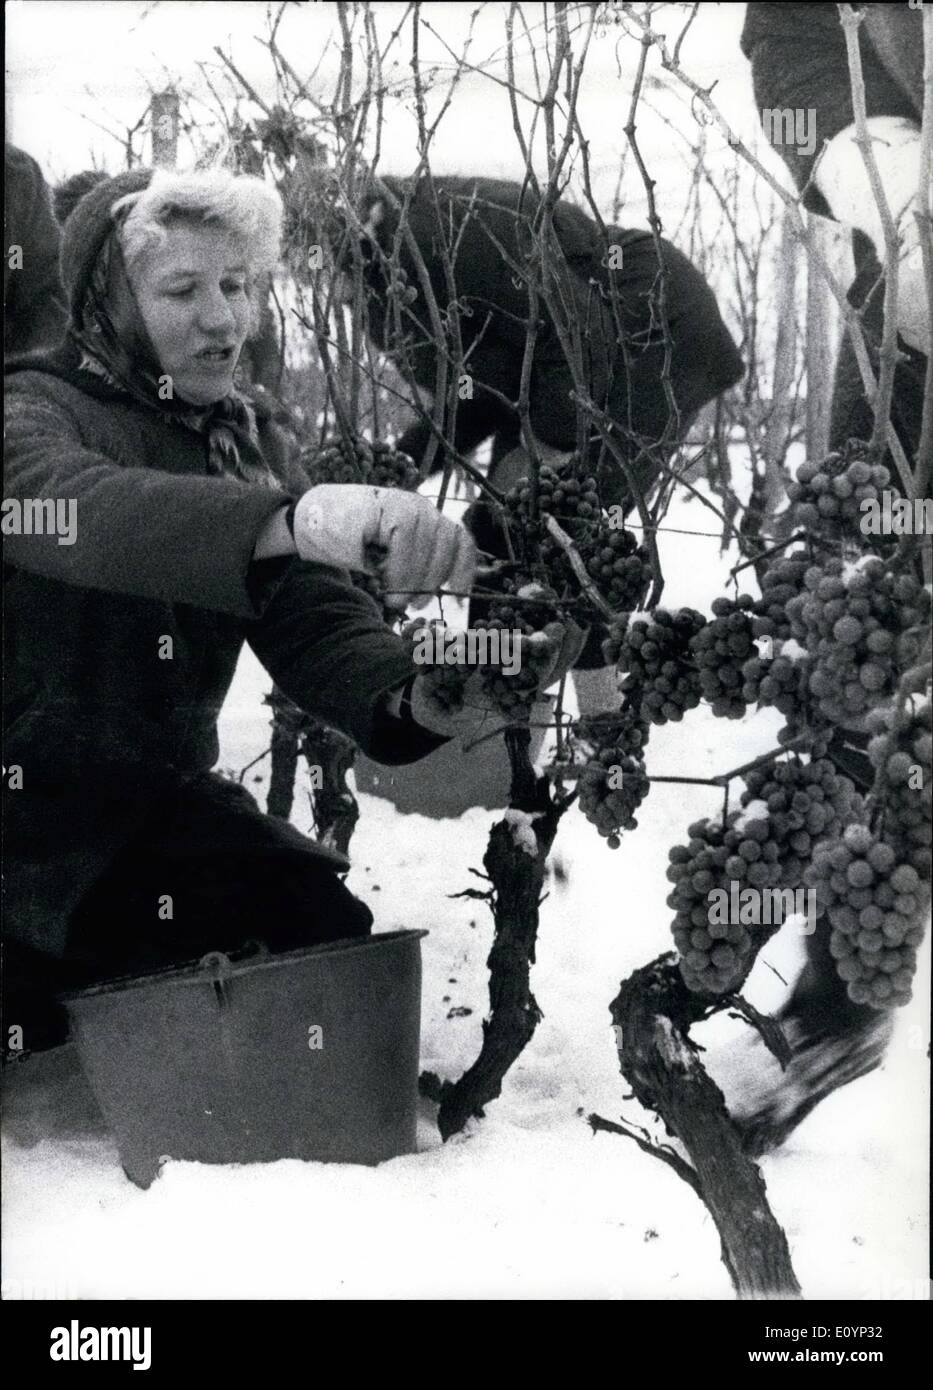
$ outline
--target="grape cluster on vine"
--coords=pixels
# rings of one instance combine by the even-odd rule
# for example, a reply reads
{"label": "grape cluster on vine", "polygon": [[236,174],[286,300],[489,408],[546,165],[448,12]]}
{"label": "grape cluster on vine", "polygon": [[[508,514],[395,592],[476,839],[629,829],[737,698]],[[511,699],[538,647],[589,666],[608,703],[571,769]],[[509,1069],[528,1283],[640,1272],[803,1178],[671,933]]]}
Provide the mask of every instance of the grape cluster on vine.
{"label": "grape cluster on vine", "polygon": [[848,826],[841,836],[819,846],[804,874],[805,882],[814,889],[831,925],[829,948],[852,1002],[885,1010],[908,1002],[929,903],[929,890],[914,867],[901,861],[897,849],[861,822]]}
{"label": "grape cluster on vine", "polygon": [[894,847],[900,860],[915,869],[925,883],[931,880],[931,847],[933,843],[933,735],[931,731],[931,702],[929,698],[913,695],[907,697],[904,707],[897,710],[893,704],[872,713],[870,720],[874,734],[868,748],[869,757],[875,770],[875,779],[870,796],[873,807],[877,807],[880,827],[885,841]]}
{"label": "grape cluster on vine", "polygon": [[674,612],[656,608],[650,616],[637,615],[632,617],[620,642],[616,659],[619,669],[626,675],[620,687],[632,703],[637,703],[644,718],[657,725],[682,719],[685,712],[699,705],[702,693],[700,672],[691,655],[690,643],[706,624],[704,616],[691,608],[682,608]]}
{"label": "grape cluster on vine", "polygon": [[754,604],[754,636],[770,636],[775,639],[785,639],[791,637],[791,627],[786,611],[788,603],[800,593],[804,586],[804,576],[811,563],[807,554],[795,552],[773,558],[761,578],[761,597]]}
{"label": "grape cluster on vine", "polygon": [[631,615],[626,611],[615,615],[607,627],[606,635],[601,644],[602,655],[607,665],[614,666],[618,664],[621,654]]}
{"label": "grape cluster on vine", "polygon": [[747,708],[743,695],[743,666],[752,657],[757,656],[752,615],[756,602],[750,595],[742,594],[735,600],[722,597],[712,603],[713,618],[700,629],[690,643],[690,652],[698,668],[702,696],[709,702],[715,715],[728,718],[741,718]]}
{"label": "grape cluster on vine", "polygon": [[929,624],[930,596],[919,579],[909,571],[895,573],[877,556],[866,556],[853,564],[836,558],[809,567],[804,575],[805,590],[787,605],[792,637],[806,649],[809,661],[808,689],[823,720],[850,726],[894,691],[900,671],[918,659],[925,625]]}
{"label": "grape cluster on vine", "polygon": [[753,804],[741,812],[733,812],[724,826],[720,820],[701,820],[688,827],[688,845],[675,845],[669,852],[668,880],[675,885],[666,902],[676,910],[671,929],[680,955],[681,975],[692,992],[721,995],[739,987],[758,947],[769,932],[759,922],[742,923],[712,911],[710,894],[718,889],[731,901],[733,883],[740,890],[753,887],[757,892],[781,886],[783,872],[779,844],[773,836],[768,815]]}
{"label": "grape cluster on vine", "polygon": [[585,758],[579,772],[577,786],[580,809],[612,849],[620,846],[619,830],[637,828],[636,812],[650,789],[650,782],[646,774],[643,751],[649,731],[635,710],[624,709],[583,718],[574,724],[572,734],[573,743],[585,750]]}
{"label": "grape cluster on vine", "polygon": [[[796,755],[749,770],[739,809],[725,821],[701,820],[688,828],[689,843],[672,848],[667,878],[675,885],[667,903],[676,910],[671,930],[681,958],[681,974],[693,992],[721,994],[738,988],[763,941],[781,924],[786,892],[795,893],[805,882],[805,871],[816,846],[835,835],[864,810],[852,782],[838,771],[825,755],[825,746],[816,745],[816,755],[805,761]],[[740,911],[739,920],[712,912],[714,889],[732,906],[746,888],[754,890],[758,911]],[[776,889],[764,911],[764,893]]]}
{"label": "grape cluster on vine", "polygon": [[746,788],[741,797],[743,808],[756,802],[766,807],[772,836],[779,847],[783,887],[795,889],[803,882],[803,872],[816,845],[822,840],[836,835],[863,811],[863,804],[851,780],[839,771],[825,753],[826,744],[815,744],[807,762],[796,755],[751,770],[746,777]]}
{"label": "grape cluster on vine", "polygon": [[[430,667],[432,696],[445,712],[456,712],[463,707],[465,686],[472,670],[464,664],[450,664],[445,661],[444,665],[438,664]],[[403,640],[410,643],[414,652],[416,642],[427,631],[448,631],[442,619],[432,619],[419,615],[403,624],[400,633]]]}
{"label": "grape cluster on vine", "polygon": [[602,510],[597,482],[577,457],[558,465],[542,465],[538,474],[537,515],[533,515],[531,478],[521,479],[505,499],[514,551],[534,573],[540,574],[563,591],[577,592],[581,584],[565,551],[546,529],[546,517],[553,516],[573,543],[588,574],[599,593],[613,610],[630,610],[638,607],[650,585],[651,571],[646,552],[629,530],[612,526]]}
{"label": "grape cluster on vine", "polygon": [[[432,666],[432,693],[447,710],[462,708],[464,687],[471,676],[476,674],[484,697],[504,716],[516,723],[525,722],[540,694],[542,681],[553,667],[566,636],[566,625],[561,619],[562,608],[554,589],[519,577],[505,580],[506,592],[490,603],[488,615],[473,621],[473,632],[488,631],[487,654],[491,657],[496,653],[495,634],[501,633],[506,640],[499,640],[498,660],[474,664],[470,661],[451,661],[446,653],[444,664]],[[448,631],[442,620],[418,617],[402,627],[402,636],[413,644],[425,629]]]}
{"label": "grape cluster on vine", "polygon": [[518,637],[520,653],[520,669],[510,675],[500,664],[481,667],[483,689],[499,710],[509,717],[525,718],[538,697],[542,675],[552,664],[559,651],[565,632],[564,624],[559,620],[560,606],[555,588],[519,576],[505,581],[503,596],[490,601],[488,617],[476,619],[474,627],[513,633]]}
{"label": "grape cluster on vine", "polygon": [[832,452],[818,463],[806,461],[797,469],[796,478],[787,488],[793,524],[824,541],[853,543],[862,551],[874,545],[879,549],[889,549],[896,538],[881,536],[868,538],[861,530],[864,502],[881,503],[881,493],[892,486],[888,468],[869,461],[869,446],[862,441],[852,440],[841,450]]}
{"label": "grape cluster on vine", "polygon": [[805,712],[809,706],[807,691],[808,665],[803,652],[778,650],[771,658],[763,657],[750,658],[742,667],[742,699],[750,705],[772,706],[785,715],[793,726],[806,717]]}
{"label": "grape cluster on vine", "polygon": [[414,490],[419,484],[419,472],[412,459],[389,444],[380,441],[370,442],[358,436],[348,439],[338,436],[327,439],[319,446],[308,446],[302,450],[299,460],[314,484],[334,483],[371,484],[375,486]]}

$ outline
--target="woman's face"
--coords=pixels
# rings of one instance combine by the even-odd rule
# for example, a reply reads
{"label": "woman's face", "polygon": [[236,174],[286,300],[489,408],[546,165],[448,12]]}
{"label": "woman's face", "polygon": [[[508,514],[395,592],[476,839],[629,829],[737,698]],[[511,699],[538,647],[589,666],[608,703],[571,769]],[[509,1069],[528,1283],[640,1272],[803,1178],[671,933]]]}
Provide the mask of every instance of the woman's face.
{"label": "woman's face", "polygon": [[235,367],[250,326],[249,282],[243,241],[221,227],[178,224],[168,228],[164,243],[141,257],[130,274],[133,291],[163,373],[170,378],[172,393],[192,404],[209,405],[231,392]]}

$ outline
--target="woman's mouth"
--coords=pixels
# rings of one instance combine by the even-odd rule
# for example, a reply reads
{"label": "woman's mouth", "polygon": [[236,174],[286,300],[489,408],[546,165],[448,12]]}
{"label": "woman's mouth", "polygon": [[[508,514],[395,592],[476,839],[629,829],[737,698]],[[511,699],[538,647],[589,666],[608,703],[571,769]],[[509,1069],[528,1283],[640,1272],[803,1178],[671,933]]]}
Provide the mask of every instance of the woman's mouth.
{"label": "woman's mouth", "polygon": [[195,354],[196,360],[205,364],[218,366],[233,362],[235,350],[232,346],[220,348],[207,348]]}

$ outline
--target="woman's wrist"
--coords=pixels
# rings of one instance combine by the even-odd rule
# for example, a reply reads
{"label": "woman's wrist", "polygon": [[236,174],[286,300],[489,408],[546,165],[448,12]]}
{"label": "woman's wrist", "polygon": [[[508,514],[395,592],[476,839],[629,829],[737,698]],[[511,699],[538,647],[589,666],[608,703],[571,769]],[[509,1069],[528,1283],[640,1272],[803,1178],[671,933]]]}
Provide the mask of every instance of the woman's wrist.
{"label": "woman's wrist", "polygon": [[415,683],[419,678],[418,673],[413,673],[403,685],[389,692],[386,697],[384,707],[387,713],[396,718],[400,718],[408,722],[415,722],[412,710],[412,693]]}
{"label": "woman's wrist", "polygon": [[266,520],[258,534],[253,553],[253,559],[258,560],[296,553],[296,547],[291,522],[296,504],[291,501],[281,507]]}

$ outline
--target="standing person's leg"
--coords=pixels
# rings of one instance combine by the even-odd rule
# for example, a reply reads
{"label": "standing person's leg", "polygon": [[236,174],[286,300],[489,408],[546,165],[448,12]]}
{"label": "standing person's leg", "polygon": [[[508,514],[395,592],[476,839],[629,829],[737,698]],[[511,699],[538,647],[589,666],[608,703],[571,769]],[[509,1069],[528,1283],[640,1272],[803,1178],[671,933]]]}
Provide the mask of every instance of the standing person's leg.
{"label": "standing person's leg", "polygon": [[[851,439],[870,440],[874,425],[874,415],[866,397],[851,339],[847,333],[840,347],[834,380],[830,427],[830,449],[841,449]],[[922,423],[924,385],[927,361],[926,357],[898,342],[903,359],[896,369],[894,395],[892,401],[891,418],[909,460],[914,458],[919,441]],[[889,452],[883,460],[891,473],[893,488],[899,487],[892,457]],[[877,355],[870,353],[876,373],[878,368]]]}

